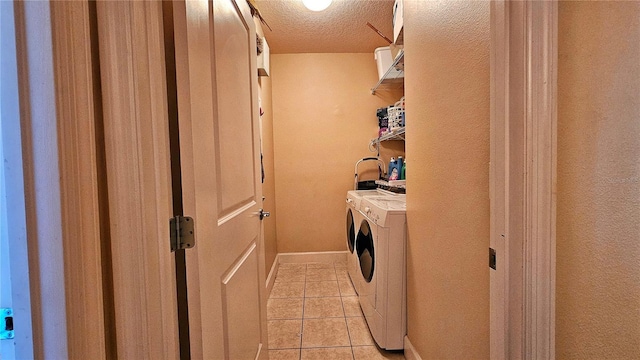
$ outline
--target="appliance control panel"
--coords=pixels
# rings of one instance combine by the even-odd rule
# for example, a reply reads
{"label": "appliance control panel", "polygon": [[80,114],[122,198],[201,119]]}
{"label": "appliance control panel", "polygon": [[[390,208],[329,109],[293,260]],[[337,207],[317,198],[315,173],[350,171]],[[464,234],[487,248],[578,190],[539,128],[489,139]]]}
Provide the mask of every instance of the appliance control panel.
{"label": "appliance control panel", "polygon": [[390,214],[398,214],[400,213],[404,215],[406,211],[406,201],[403,199],[378,198],[370,197],[364,197],[360,206],[361,211],[372,221],[377,225],[384,227],[389,221]]}
{"label": "appliance control panel", "polygon": [[374,207],[364,206],[363,210],[367,217],[372,220],[375,224],[383,226],[384,225],[384,221],[386,217],[386,213],[383,211]]}

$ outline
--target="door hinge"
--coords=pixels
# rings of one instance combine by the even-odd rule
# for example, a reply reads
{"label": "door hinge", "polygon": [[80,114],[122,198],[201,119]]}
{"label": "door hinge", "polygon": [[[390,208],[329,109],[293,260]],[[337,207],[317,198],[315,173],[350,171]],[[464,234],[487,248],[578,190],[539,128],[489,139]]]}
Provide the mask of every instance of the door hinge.
{"label": "door hinge", "polygon": [[194,222],[192,218],[178,215],[170,219],[170,244],[172,252],[178,250],[191,248],[195,246]]}
{"label": "door hinge", "polygon": [[2,320],[0,323],[0,340],[5,340],[14,339],[13,311],[11,308],[0,308],[0,319]]}

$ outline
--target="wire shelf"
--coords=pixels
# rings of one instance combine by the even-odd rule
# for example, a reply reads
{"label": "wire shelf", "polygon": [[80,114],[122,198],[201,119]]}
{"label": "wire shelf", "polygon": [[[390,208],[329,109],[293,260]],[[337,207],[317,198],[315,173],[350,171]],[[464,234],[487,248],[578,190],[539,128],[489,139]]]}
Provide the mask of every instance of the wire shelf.
{"label": "wire shelf", "polygon": [[[376,85],[371,89],[371,93],[375,94],[377,89],[382,85],[399,84],[404,84],[404,50],[402,49],[399,53],[390,67]],[[393,69],[400,71],[399,75],[391,75]]]}

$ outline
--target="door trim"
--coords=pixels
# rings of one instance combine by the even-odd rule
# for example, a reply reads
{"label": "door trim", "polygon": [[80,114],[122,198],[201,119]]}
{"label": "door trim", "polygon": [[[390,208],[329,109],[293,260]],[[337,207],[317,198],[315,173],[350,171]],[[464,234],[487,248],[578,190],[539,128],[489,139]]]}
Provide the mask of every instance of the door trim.
{"label": "door trim", "polygon": [[29,261],[29,281],[31,303],[20,307],[30,306],[33,334],[17,334],[19,341],[29,341],[33,343],[32,357],[75,358],[106,358],[102,283],[101,242],[94,119],[95,113],[90,22],[87,2],[61,3],[29,2],[14,2],[18,61],[21,135],[22,141],[26,211],[26,242]]}
{"label": "door trim", "polygon": [[[104,280],[101,245],[105,240],[101,228],[99,192],[104,183],[99,180],[98,169],[99,148],[96,134],[100,123],[99,76],[95,70],[97,55],[92,47],[92,20],[90,16],[90,4],[85,1],[70,2],[51,2],[53,57],[59,148],[60,185],[64,258],[67,313],[67,337],[69,358],[108,358],[111,353],[106,343],[109,331],[105,321],[103,284]],[[78,309],[82,309],[82,315],[78,316]]]}
{"label": "door trim", "polygon": [[533,1],[525,3],[527,10],[527,23],[530,27],[527,42],[529,47],[527,104],[526,158],[525,197],[526,211],[525,222],[526,226],[525,241],[525,298],[527,302],[525,308],[525,354],[536,359],[548,359],[555,358],[555,274],[557,159],[557,29],[558,7],[556,1]]}
{"label": "door trim", "polygon": [[491,202],[491,245],[497,252],[497,270],[491,270],[491,334],[490,351],[492,359],[525,358],[537,358],[546,359],[555,357],[555,261],[557,118],[557,1],[543,2],[533,1],[515,2],[495,0],[491,4],[491,159],[490,180]]}
{"label": "door trim", "polygon": [[24,79],[19,77],[19,69],[25,64],[17,55],[25,56],[25,40],[18,42],[17,34],[24,34],[24,19],[19,18],[20,10],[15,7],[25,6],[9,1],[0,2],[0,71],[2,75],[0,82],[0,110],[2,133],[2,162],[5,191],[4,205],[6,209],[12,209],[4,214],[7,227],[2,231],[6,233],[9,257],[9,275],[3,272],[2,276],[11,276],[10,293],[10,303],[2,302],[1,306],[6,307],[10,305],[14,311],[14,328],[23,330],[15,336],[13,342],[3,341],[0,345],[0,352],[12,358],[34,358],[35,345],[34,334],[38,335],[33,328],[32,297],[38,296],[34,292],[38,291],[30,273],[29,254],[33,252],[28,243],[25,188],[26,171],[31,169],[31,164],[23,161],[30,155],[24,152],[23,142],[24,112],[22,108],[20,88],[28,87]]}
{"label": "door trim", "polygon": [[168,244],[169,220],[174,215],[171,193],[171,175],[167,95],[162,8],[161,2],[122,2],[98,1],[96,4],[104,130],[105,164],[107,174],[111,263],[113,278],[113,314],[117,330],[115,336],[117,345],[116,354],[118,358],[178,359],[179,355],[175,263]]}

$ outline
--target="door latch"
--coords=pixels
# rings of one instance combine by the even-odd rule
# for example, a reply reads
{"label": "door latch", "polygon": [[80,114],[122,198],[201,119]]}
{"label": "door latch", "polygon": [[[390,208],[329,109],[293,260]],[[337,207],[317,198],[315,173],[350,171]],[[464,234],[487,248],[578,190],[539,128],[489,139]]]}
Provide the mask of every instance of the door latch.
{"label": "door latch", "polygon": [[496,270],[496,253],[495,249],[491,248],[489,248],[489,265],[492,269]]}
{"label": "door latch", "polygon": [[262,220],[266,217],[270,217],[270,212],[266,212],[262,209],[259,209],[259,214],[260,220]]}
{"label": "door latch", "polygon": [[2,323],[0,323],[0,340],[5,340],[14,339],[13,311],[12,308],[0,308],[0,319],[2,319]]}
{"label": "door latch", "polygon": [[195,246],[194,222],[192,218],[178,215],[170,219],[170,246],[172,252],[178,250],[191,248]]}

